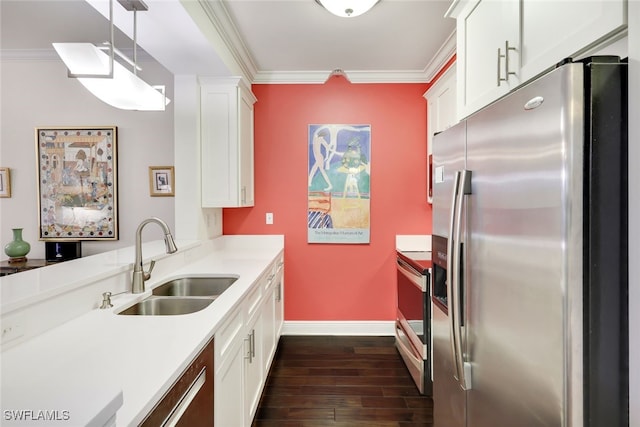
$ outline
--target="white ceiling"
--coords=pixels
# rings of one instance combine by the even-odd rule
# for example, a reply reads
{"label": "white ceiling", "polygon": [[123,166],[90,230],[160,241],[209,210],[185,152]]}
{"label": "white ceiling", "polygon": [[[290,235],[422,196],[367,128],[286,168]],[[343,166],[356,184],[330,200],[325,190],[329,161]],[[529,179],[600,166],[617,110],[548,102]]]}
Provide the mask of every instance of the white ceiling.
{"label": "white ceiling", "polygon": [[[382,81],[429,81],[455,50],[455,20],[443,17],[452,0],[381,0],[369,13],[353,18],[340,18],[332,15],[312,0],[145,0],[150,10],[138,13],[138,44],[175,74],[242,74],[253,82],[323,82],[333,69],[343,69],[353,82]],[[106,16],[108,12],[108,2],[104,0],[1,0],[2,37],[0,43],[3,55],[9,52],[53,52],[50,42],[75,41],[102,42],[108,38],[108,24],[96,10]],[[132,36],[133,16],[114,0],[114,22],[124,33],[117,33],[116,47],[131,46],[131,41],[124,34]]]}

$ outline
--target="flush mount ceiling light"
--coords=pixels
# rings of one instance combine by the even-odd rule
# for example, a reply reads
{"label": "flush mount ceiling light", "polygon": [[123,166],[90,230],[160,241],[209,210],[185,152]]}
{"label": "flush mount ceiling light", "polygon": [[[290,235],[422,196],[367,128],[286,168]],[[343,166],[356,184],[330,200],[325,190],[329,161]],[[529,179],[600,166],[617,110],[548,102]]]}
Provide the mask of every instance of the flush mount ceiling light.
{"label": "flush mount ceiling light", "polygon": [[[113,0],[109,0],[110,42],[105,43],[105,46],[98,47],[91,43],[53,43],[54,48],[67,67],[69,77],[75,78],[93,94],[104,102],[116,108],[128,110],[155,111],[163,111],[170,100],[165,95],[163,86],[152,86],[137,76],[137,71],[141,69],[137,66],[136,15],[137,11],[149,10],[147,6],[140,0],[118,0],[127,10],[134,12],[134,28],[133,49],[134,57],[133,61],[128,58],[114,47],[113,4]],[[113,59],[116,54],[132,67],[132,71]]]}
{"label": "flush mount ceiling light", "polygon": [[381,0],[314,0],[319,4],[325,8],[326,10],[335,15],[341,17],[355,17],[364,14],[376,5]]}

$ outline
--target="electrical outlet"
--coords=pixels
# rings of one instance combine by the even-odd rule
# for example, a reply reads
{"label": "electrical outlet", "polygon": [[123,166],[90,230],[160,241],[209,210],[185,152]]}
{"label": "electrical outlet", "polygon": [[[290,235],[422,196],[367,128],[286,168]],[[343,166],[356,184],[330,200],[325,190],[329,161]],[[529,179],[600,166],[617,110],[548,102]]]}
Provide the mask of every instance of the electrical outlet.
{"label": "electrical outlet", "polygon": [[273,213],[266,213],[266,224],[270,225],[273,224]]}
{"label": "electrical outlet", "polygon": [[4,343],[18,338],[24,335],[24,331],[22,325],[16,322],[17,321],[2,321],[2,333],[1,342]]}

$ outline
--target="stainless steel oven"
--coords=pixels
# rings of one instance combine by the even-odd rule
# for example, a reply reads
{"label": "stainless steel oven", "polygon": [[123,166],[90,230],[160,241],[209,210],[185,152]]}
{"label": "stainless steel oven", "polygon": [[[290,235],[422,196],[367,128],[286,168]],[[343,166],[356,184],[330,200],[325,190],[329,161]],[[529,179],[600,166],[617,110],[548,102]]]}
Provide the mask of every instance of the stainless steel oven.
{"label": "stainless steel oven", "polygon": [[431,340],[431,298],[430,294],[431,268],[431,252],[401,252],[397,251],[397,316],[395,332],[396,346],[421,394],[432,395]]}

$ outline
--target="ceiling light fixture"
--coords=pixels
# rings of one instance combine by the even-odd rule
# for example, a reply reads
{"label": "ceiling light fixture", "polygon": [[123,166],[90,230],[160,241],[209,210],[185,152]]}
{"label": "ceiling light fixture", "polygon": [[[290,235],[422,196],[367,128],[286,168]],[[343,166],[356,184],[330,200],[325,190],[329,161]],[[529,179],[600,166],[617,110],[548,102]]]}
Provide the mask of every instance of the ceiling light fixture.
{"label": "ceiling light fixture", "polygon": [[376,5],[381,0],[314,0],[328,11],[333,14],[340,17],[355,17],[364,14]]}
{"label": "ceiling light fixture", "polygon": [[[95,96],[104,102],[116,108],[128,110],[155,111],[164,111],[166,106],[171,100],[165,96],[165,86],[152,86],[137,76],[137,71],[141,69],[137,65],[137,22],[136,15],[137,11],[144,11],[149,9],[141,0],[118,0],[126,10],[134,12],[133,49],[134,57],[132,61],[114,46],[113,0],[109,0],[110,41],[103,46],[98,47],[91,43],[53,43],[54,48],[67,67],[69,78],[75,78]],[[113,59],[115,53],[132,66],[133,73]]]}

